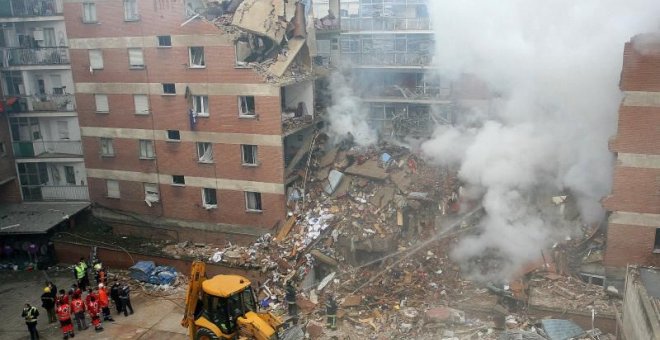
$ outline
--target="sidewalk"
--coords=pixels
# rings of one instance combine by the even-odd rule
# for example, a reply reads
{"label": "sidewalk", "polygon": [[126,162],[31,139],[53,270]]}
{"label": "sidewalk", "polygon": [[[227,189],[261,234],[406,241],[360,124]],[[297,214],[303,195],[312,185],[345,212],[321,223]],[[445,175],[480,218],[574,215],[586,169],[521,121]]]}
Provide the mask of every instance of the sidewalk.
{"label": "sidewalk", "polygon": [[[185,298],[182,294],[160,297],[147,295],[142,291],[136,289],[131,292],[131,301],[136,313],[127,317],[120,315],[116,315],[116,310],[111,306],[115,322],[103,322],[105,331],[96,333],[92,327],[80,332],[76,330],[74,339],[139,339],[143,340],[152,339],[186,339],[186,329],[180,326]],[[59,323],[48,324],[46,311],[41,306],[40,297],[42,293],[46,277],[43,272],[15,272],[14,271],[0,271],[0,315],[4,316],[0,324],[0,339],[29,339],[29,334],[21,313],[25,303],[28,302],[39,308],[38,329],[41,339],[62,339],[62,334],[59,328]],[[58,289],[68,289],[73,282],[73,277],[70,271],[51,271],[47,272],[49,278],[57,285]],[[90,325],[89,315],[86,320]]]}

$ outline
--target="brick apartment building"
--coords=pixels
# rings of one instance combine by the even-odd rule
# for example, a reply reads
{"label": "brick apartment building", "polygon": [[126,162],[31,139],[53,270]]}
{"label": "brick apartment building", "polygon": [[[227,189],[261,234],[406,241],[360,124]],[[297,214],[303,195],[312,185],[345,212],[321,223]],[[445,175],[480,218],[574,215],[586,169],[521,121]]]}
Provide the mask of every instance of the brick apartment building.
{"label": "brick apartment building", "polygon": [[316,67],[316,42],[311,11],[297,2],[255,0],[210,2],[185,0],[181,1],[111,0],[82,1],[66,0],[64,9],[90,195],[95,214],[119,229],[148,234],[171,233],[190,239],[254,237],[272,230],[286,219],[287,190],[297,175],[295,168],[308,148],[317,122],[316,84],[320,68]]}
{"label": "brick apartment building", "polygon": [[617,134],[610,142],[610,150],[616,154],[617,161],[615,167],[612,193],[604,201],[604,205],[609,212],[607,246],[604,261],[609,277],[624,277],[626,264],[636,264],[650,266],[660,266],[660,44],[658,35],[637,35],[625,45],[623,65],[621,76],[620,87],[624,94],[624,98],[620,107]]}

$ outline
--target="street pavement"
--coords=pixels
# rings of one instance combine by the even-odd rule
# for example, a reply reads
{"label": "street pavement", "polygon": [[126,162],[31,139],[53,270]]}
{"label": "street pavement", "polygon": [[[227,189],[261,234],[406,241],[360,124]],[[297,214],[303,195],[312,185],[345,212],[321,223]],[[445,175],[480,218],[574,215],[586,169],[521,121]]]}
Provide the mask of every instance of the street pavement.
{"label": "street pavement", "polygon": [[[75,330],[75,339],[138,339],[142,340],[155,339],[166,339],[181,340],[186,339],[186,329],[181,326],[180,322],[183,315],[184,293],[160,297],[135,288],[131,293],[131,300],[135,313],[127,317],[123,315],[117,315],[113,305],[111,308],[113,317],[116,321],[103,323],[104,331],[96,332],[92,327],[82,331]],[[21,313],[26,302],[38,307],[40,314],[37,327],[40,334],[40,339],[63,339],[58,323],[48,324],[46,311],[41,306],[40,298],[47,277],[57,285],[58,289],[68,289],[74,281],[71,270],[56,269],[45,272],[41,271],[15,271],[0,270],[0,339],[30,339],[28,331]],[[91,324],[88,314],[86,323]]]}

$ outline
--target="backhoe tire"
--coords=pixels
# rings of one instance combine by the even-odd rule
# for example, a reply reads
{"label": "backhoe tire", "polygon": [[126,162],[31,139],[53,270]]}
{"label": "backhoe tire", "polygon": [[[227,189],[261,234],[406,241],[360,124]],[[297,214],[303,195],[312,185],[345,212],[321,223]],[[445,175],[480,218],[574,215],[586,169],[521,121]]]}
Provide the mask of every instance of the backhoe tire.
{"label": "backhoe tire", "polygon": [[195,340],[218,340],[221,339],[210,330],[206,328],[201,327],[197,329],[195,336]]}

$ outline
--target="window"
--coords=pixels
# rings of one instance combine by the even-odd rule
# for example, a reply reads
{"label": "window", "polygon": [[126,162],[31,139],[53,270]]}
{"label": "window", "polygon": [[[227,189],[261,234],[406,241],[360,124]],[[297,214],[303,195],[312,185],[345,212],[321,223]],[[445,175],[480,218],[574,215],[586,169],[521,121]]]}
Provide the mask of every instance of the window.
{"label": "window", "polygon": [[130,48],[128,49],[129,59],[129,67],[132,69],[143,69],[144,67],[144,63],[143,50],[140,48]]}
{"label": "window", "polygon": [[43,28],[44,40],[43,46],[48,47],[56,47],[57,45],[56,40],[55,29],[53,28]]}
{"label": "window", "polygon": [[145,199],[146,204],[150,207],[152,206],[152,203],[159,202],[159,189],[157,184],[151,183],[144,183]]}
{"label": "window", "polygon": [[246,210],[251,211],[262,211],[262,209],[261,194],[257,192],[245,192],[246,206]]}
{"label": "window", "polygon": [[190,47],[189,50],[189,67],[194,68],[201,68],[205,67],[204,51],[204,47]]}
{"label": "window", "polygon": [[242,155],[242,163],[243,165],[254,166],[258,165],[257,145],[241,145]]}
{"label": "window", "polygon": [[104,65],[103,60],[102,50],[98,49],[92,49],[87,52],[89,53],[90,69],[94,70],[99,69],[103,69]]}
{"label": "window", "polygon": [[60,140],[67,140],[70,138],[68,122],[66,121],[57,121],[58,136]]}
{"label": "window", "polygon": [[193,109],[195,113],[199,116],[208,116],[209,114],[208,101],[208,96],[193,96]]}
{"label": "window", "polygon": [[158,46],[161,47],[171,47],[172,45],[171,40],[171,36],[167,35],[163,36],[158,36]]}
{"label": "window", "polygon": [[211,163],[215,160],[213,158],[212,145],[211,143],[199,142],[197,144],[198,161],[202,163]]}
{"label": "window", "polygon": [[63,166],[64,170],[66,183],[70,185],[76,185],[75,171],[73,166]]}
{"label": "window", "polygon": [[139,140],[140,154],[140,158],[143,159],[151,159],[155,158],[153,141],[149,140]]}
{"label": "window", "polygon": [[239,116],[254,117],[255,115],[255,101],[254,96],[240,96],[238,97],[239,111]]}
{"label": "window", "polygon": [[50,75],[51,86],[53,95],[54,94],[59,95],[65,94],[66,87],[62,85],[62,80],[61,75]]}
{"label": "window", "polygon": [[83,23],[95,23],[97,22],[96,11],[95,3],[83,3]]}
{"label": "window", "polygon": [[174,83],[164,83],[162,84],[163,90],[163,94],[176,94],[176,88]]}
{"label": "window", "polygon": [[96,112],[109,112],[109,104],[108,100],[107,95],[103,94],[95,94]]}
{"label": "window", "polygon": [[107,197],[112,198],[120,198],[120,195],[119,182],[115,180],[106,180]]}
{"label": "window", "polygon": [[216,189],[212,188],[203,188],[202,191],[202,201],[204,208],[209,209],[217,208],[217,196]]}
{"label": "window", "polygon": [[114,156],[113,140],[110,138],[101,138],[100,141],[101,151],[101,155],[106,157],[110,156]]}
{"label": "window", "polygon": [[148,115],[149,113],[149,108],[148,95],[138,94],[134,95],[134,99],[135,113],[139,115]]}
{"label": "window", "polygon": [[140,19],[138,11],[137,0],[124,0],[124,15],[125,21],[136,21]]}
{"label": "window", "polygon": [[653,253],[660,253],[660,228],[656,228],[655,233],[655,237],[654,248]]}
{"label": "window", "polygon": [[168,140],[180,140],[180,131],[178,130],[167,130],[167,136]]}
{"label": "window", "polygon": [[181,175],[172,175],[172,184],[177,185],[185,185],[185,176]]}

